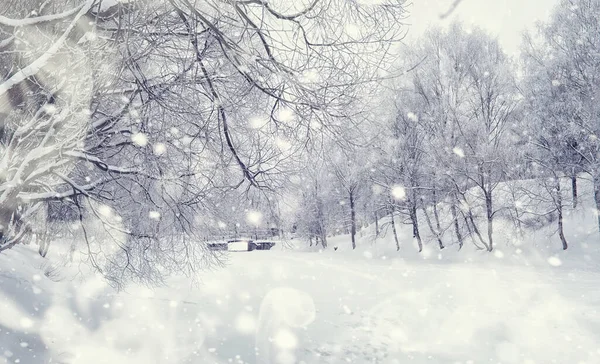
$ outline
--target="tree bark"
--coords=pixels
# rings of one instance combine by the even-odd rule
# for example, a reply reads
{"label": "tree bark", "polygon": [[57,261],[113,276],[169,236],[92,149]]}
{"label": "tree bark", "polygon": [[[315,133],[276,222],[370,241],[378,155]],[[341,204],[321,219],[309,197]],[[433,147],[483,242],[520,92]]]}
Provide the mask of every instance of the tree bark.
{"label": "tree bark", "polygon": [[575,172],[574,171],[571,177],[572,195],[572,204],[573,208],[577,208],[578,202],[578,193],[577,180],[577,176]]}
{"label": "tree bark", "polygon": [[456,206],[453,202],[450,207],[451,212],[456,235],[459,245],[459,250],[462,249],[463,245],[463,237],[460,231],[460,226],[458,221],[458,217],[456,209]]}
{"label": "tree bark", "polygon": [[441,239],[440,234],[440,230],[435,229],[433,225],[429,215],[427,211],[427,209],[425,205],[422,200],[422,209],[426,219],[426,221],[431,232],[435,237],[438,243],[440,250],[444,249],[444,245]]}
{"label": "tree bark", "polygon": [[410,212],[411,213],[409,213],[413,229],[413,238],[416,239],[418,246],[418,251],[422,253],[423,246],[419,230],[416,201],[414,199],[411,201]]}
{"label": "tree bark", "polygon": [[[487,251],[491,251],[490,247],[489,246],[485,241],[482,236],[474,220],[473,216],[472,211],[469,210],[468,214],[469,220],[473,229],[473,230],[479,239],[480,241],[484,246]],[[476,245],[477,247],[481,249],[482,248]]]}
{"label": "tree bark", "polygon": [[439,232],[441,232],[441,226],[438,209],[437,206],[437,198],[436,189],[434,185],[434,188],[432,192],[433,202],[433,208],[434,216],[436,224],[437,230]]}
{"label": "tree bark", "polygon": [[355,204],[355,200],[354,191],[350,190],[349,195],[350,202],[351,222],[351,232],[352,249],[356,249],[356,217]]}
{"label": "tree bark", "polygon": [[326,235],[324,231],[323,232],[321,236],[321,243],[323,248],[326,249],[328,246]]}
{"label": "tree bark", "polygon": [[593,179],[594,189],[594,197],[596,206],[596,210],[598,225],[598,229],[600,233],[600,174],[596,173]]}
{"label": "tree bark", "polygon": [[562,194],[560,184],[560,179],[556,176],[554,177],[555,185],[555,189],[556,197],[555,202],[558,215],[558,224],[559,236],[561,240],[563,250],[567,250],[568,246],[564,233],[563,224],[563,213]]}
{"label": "tree bark", "polygon": [[493,211],[492,196],[491,192],[486,192],[485,196],[486,200],[486,206],[487,224],[488,246],[488,251],[492,252],[493,248]]}
{"label": "tree bark", "polygon": [[389,210],[390,214],[391,223],[394,237],[397,250],[398,252],[400,249],[400,247],[397,232],[394,219],[394,210],[392,206]]}
{"label": "tree bark", "polygon": [[374,214],[375,216],[375,225],[376,233],[375,238],[377,238],[379,234],[379,230],[378,213],[376,209]]}

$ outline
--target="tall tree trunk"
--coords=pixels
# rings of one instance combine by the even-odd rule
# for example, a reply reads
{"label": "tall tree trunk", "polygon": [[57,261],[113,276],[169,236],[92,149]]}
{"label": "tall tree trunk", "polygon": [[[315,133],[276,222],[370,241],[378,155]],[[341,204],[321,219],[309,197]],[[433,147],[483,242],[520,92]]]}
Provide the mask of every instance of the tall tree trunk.
{"label": "tall tree trunk", "polygon": [[[318,186],[319,185],[315,184],[315,191],[317,196],[316,203],[317,227],[318,231],[317,232],[317,237],[321,238],[321,242],[323,249],[327,248],[326,231],[324,224],[325,224],[325,219],[323,209],[323,203],[322,199],[318,195]],[[318,243],[315,245],[318,246]]]}
{"label": "tall tree trunk", "polygon": [[573,208],[577,208],[578,202],[578,196],[577,179],[577,175],[573,169],[571,178],[572,194],[572,204]]}
{"label": "tall tree trunk", "polygon": [[375,217],[375,225],[376,233],[375,238],[377,238],[379,234],[379,227],[378,216],[378,212],[376,209],[374,213]]}
{"label": "tall tree trunk", "polygon": [[598,228],[600,233],[600,173],[597,172],[594,176],[593,180],[594,186],[594,196],[596,207],[597,218],[598,222]]}
{"label": "tall tree trunk", "polygon": [[413,229],[413,238],[416,239],[418,246],[418,251],[422,253],[423,246],[419,230],[416,201],[414,199],[411,201],[410,212],[411,213],[409,213]]}
{"label": "tall tree trunk", "polygon": [[568,248],[568,244],[564,235],[563,222],[563,213],[562,194],[560,184],[560,180],[556,175],[554,178],[555,185],[555,189],[556,197],[555,202],[558,215],[558,224],[559,236],[561,240],[563,250],[566,250]]}
{"label": "tall tree trunk", "polygon": [[[469,208],[468,217],[470,222],[472,227],[473,227],[473,230],[479,239],[480,241],[484,246],[487,251],[491,251],[490,247],[489,246],[485,241],[482,236],[481,233],[476,224],[471,210]],[[482,248],[476,245],[478,248],[482,249]]]}
{"label": "tall tree trunk", "polygon": [[513,201],[515,201],[514,207],[515,219],[514,217],[516,228],[517,226],[519,236],[523,237],[523,231],[521,219],[521,214],[519,211],[519,207],[517,203],[516,204],[517,198],[517,197],[514,189],[511,189],[511,197]]}
{"label": "tall tree trunk", "polygon": [[350,202],[351,220],[351,234],[352,248],[355,249],[356,247],[356,219],[355,204],[355,200],[354,191],[350,190],[349,195]]}
{"label": "tall tree trunk", "polygon": [[463,245],[463,237],[460,231],[460,226],[458,221],[458,217],[456,209],[456,206],[453,201],[450,207],[456,236],[459,244],[459,250],[462,249]]}
{"label": "tall tree trunk", "polygon": [[486,203],[487,226],[488,242],[488,251],[492,252],[493,248],[493,211],[492,198],[492,194],[491,192],[487,192],[485,193]]}
{"label": "tall tree trunk", "polygon": [[444,245],[441,239],[440,234],[440,230],[436,230],[433,225],[432,223],[426,207],[423,200],[421,200],[422,202],[422,210],[425,216],[426,220],[426,221],[431,232],[435,237],[438,243],[440,250],[444,249]]}
{"label": "tall tree trunk", "polygon": [[441,232],[441,226],[437,204],[438,203],[437,198],[436,189],[434,185],[434,188],[432,192],[433,204],[433,208],[434,216],[436,224],[437,230],[439,232]]}
{"label": "tall tree trunk", "polygon": [[396,246],[398,252],[400,249],[400,247],[397,232],[395,224],[394,215],[394,209],[392,206],[389,210],[392,228]]}
{"label": "tall tree trunk", "polygon": [[[469,222],[468,215],[464,215],[463,213],[463,216],[468,233],[469,238],[470,236],[471,241],[476,248],[482,250],[483,248],[478,245],[473,235],[474,234],[471,228],[471,224]],[[482,240],[480,235],[477,231],[477,235],[478,235],[480,240]]]}

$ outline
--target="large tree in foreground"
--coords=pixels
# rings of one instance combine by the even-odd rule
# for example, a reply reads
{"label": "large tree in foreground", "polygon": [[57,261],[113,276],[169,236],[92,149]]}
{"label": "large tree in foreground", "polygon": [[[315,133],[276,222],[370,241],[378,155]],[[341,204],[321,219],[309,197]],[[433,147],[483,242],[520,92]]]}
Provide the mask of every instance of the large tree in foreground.
{"label": "large tree in foreground", "polygon": [[372,4],[334,0],[318,0],[302,3],[250,1],[186,0],[134,1],[91,0],[42,2],[13,0],[0,6],[0,66],[3,74],[0,95],[0,251],[30,240],[42,212],[52,202],[69,209],[85,241],[85,255],[116,282],[127,276],[156,277],[173,270],[193,271],[198,261],[210,257],[199,243],[195,216],[206,216],[223,195],[237,189],[272,189],[285,182],[281,177],[300,147],[311,146],[320,133],[335,133],[344,128],[343,121],[360,88],[379,77],[390,45],[403,35],[400,20],[404,16],[403,0],[393,0]]}

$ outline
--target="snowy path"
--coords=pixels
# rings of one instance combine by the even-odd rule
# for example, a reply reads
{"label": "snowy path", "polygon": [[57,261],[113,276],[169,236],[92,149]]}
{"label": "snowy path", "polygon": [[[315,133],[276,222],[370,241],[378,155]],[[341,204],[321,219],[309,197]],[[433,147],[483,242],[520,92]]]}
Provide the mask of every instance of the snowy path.
{"label": "snowy path", "polygon": [[[229,287],[234,292],[246,288],[255,294],[254,308],[268,291],[277,287],[288,287],[307,293],[313,300],[317,311],[315,320],[304,330],[297,331],[299,342],[295,352],[297,358],[307,363],[323,362],[388,363],[403,362],[452,363],[456,362],[531,363],[600,362],[600,316],[597,310],[600,305],[600,275],[578,271],[575,276],[552,267],[545,269],[433,263],[398,263],[376,264],[368,260],[357,261],[337,260],[333,254],[323,255],[274,251],[234,256],[228,273],[243,283]],[[225,346],[223,359],[236,350],[218,335],[214,345]],[[222,337],[231,337],[227,332]]]}
{"label": "snowy path", "polygon": [[30,313],[31,322],[26,329],[2,315],[0,362],[3,354],[7,363],[44,363],[50,360],[67,363],[263,363],[501,363],[505,364],[600,363],[600,274],[552,266],[533,268],[488,263],[474,264],[453,264],[441,261],[405,262],[397,260],[379,261],[332,253],[305,253],[275,250],[232,254],[230,264],[224,269],[203,274],[201,285],[193,286],[187,278],[172,278],[166,287],[153,290],[135,286],[117,294],[99,280],[50,282],[28,282],[30,272],[19,278],[4,274],[0,285],[5,296],[18,297],[19,290],[36,288],[13,306],[5,306],[2,312]]}

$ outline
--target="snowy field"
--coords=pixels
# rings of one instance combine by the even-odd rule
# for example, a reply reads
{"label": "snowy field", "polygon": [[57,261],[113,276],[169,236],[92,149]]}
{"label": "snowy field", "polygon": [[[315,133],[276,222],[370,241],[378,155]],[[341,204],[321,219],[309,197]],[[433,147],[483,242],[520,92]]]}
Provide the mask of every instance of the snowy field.
{"label": "snowy field", "polygon": [[[406,255],[406,259],[383,255],[375,245],[365,244],[359,252],[336,251],[318,252],[283,250],[231,253],[228,267],[204,274],[197,286],[185,278],[172,278],[165,287],[152,290],[132,285],[124,292],[116,293],[99,278],[76,276],[77,267],[62,267],[52,270],[48,262],[26,247],[18,247],[0,257],[1,275],[0,362],[13,363],[405,363],[600,363],[600,271],[570,268],[569,258],[580,260],[584,252],[573,248],[560,258],[529,257],[504,249],[492,254],[474,252],[454,254],[449,250],[443,255]],[[481,255],[476,263],[456,260],[471,257]]]}

